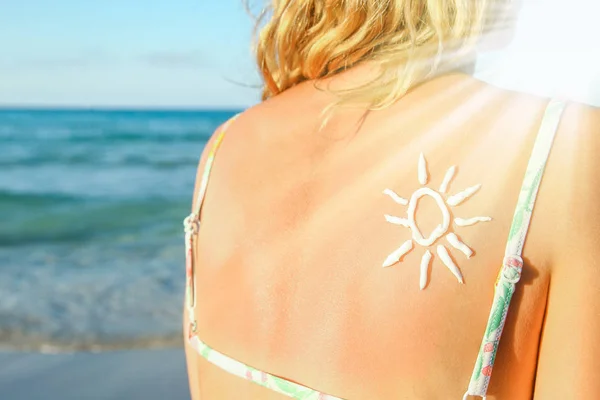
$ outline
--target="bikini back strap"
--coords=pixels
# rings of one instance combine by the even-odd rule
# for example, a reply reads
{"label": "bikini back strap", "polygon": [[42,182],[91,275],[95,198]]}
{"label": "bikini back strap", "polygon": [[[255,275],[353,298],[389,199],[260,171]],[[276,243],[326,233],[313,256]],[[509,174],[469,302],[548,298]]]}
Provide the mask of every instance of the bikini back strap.
{"label": "bikini back strap", "polygon": [[192,208],[192,212],[184,221],[186,261],[186,304],[190,326],[189,325],[190,334],[196,331],[196,324],[193,311],[196,303],[196,293],[194,285],[194,276],[193,247],[194,239],[200,227],[200,213],[204,200],[216,153],[220,146],[226,132],[228,128],[237,117],[236,115],[225,123],[216,134],[212,146],[209,150],[204,168],[202,174],[197,195]]}
{"label": "bikini back strap", "polygon": [[564,101],[552,100],[547,107],[531,155],[520,192],[509,235],[505,253],[505,257],[495,285],[494,297],[488,321],[467,392],[464,396],[464,400],[471,396],[479,396],[485,399],[490,381],[499,343],[506,320],[508,309],[517,283],[520,279],[523,266],[522,251],[529,227],[533,210],[545,168],[560,120],[566,105]]}
{"label": "bikini back strap", "polygon": [[214,142],[208,153],[205,165],[203,170],[199,188],[195,203],[193,207],[193,214],[195,214],[199,217],[201,208],[205,197],[207,188],[215,157],[224,137],[226,132],[229,127],[237,117],[237,115],[230,119],[224,124],[216,135]]}

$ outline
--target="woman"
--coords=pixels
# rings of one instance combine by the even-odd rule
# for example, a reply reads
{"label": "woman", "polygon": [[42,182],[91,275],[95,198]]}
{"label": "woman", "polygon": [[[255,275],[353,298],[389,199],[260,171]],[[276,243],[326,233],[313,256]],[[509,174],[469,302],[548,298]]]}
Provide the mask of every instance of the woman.
{"label": "woman", "polygon": [[600,327],[600,277],[598,255],[600,217],[595,200],[600,196],[600,130],[600,111],[591,108],[504,90],[479,82],[464,72],[486,36],[503,39],[513,12],[510,5],[498,1],[408,0],[275,0],[271,18],[260,33],[256,56],[265,81],[264,101],[221,127],[208,144],[199,167],[193,211],[185,222],[188,257],[188,290],[184,326],[192,399],[453,399],[482,397],[511,400],[596,398],[600,392],[600,343],[596,337]]}

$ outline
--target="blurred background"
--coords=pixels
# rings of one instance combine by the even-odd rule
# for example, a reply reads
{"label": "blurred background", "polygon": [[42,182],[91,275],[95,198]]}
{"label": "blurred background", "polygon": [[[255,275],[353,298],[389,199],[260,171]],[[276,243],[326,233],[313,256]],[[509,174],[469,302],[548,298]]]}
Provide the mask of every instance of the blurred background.
{"label": "blurred background", "polygon": [[[55,398],[187,398],[181,349],[181,319],[184,277],[182,219],[188,215],[196,166],[204,145],[214,129],[232,115],[258,102],[260,82],[250,50],[253,23],[239,0],[107,0],[100,2],[65,0],[3,0],[0,5],[0,249],[0,350],[0,391],[2,399],[32,399],[58,392]],[[600,23],[600,6],[588,0],[524,0],[514,40],[507,48],[492,48],[481,54],[475,76],[502,87],[600,106]],[[112,389],[65,389],[60,380],[77,372],[82,380],[106,372],[120,377],[126,367],[128,379],[113,378]],[[170,392],[136,393],[135,384],[178,388],[177,396]],[[91,352],[138,349],[137,353],[110,352],[112,358],[84,358]],[[36,381],[34,386],[23,389],[23,384]]]}
{"label": "blurred background", "polygon": [[179,345],[183,282],[182,219],[188,214],[197,162],[207,138],[220,123],[258,100],[258,82],[249,51],[252,22],[238,1],[210,2],[200,0],[154,1],[129,0],[100,2],[21,0],[0,5],[0,48],[0,204],[0,344],[3,348],[50,351],[167,346]]}

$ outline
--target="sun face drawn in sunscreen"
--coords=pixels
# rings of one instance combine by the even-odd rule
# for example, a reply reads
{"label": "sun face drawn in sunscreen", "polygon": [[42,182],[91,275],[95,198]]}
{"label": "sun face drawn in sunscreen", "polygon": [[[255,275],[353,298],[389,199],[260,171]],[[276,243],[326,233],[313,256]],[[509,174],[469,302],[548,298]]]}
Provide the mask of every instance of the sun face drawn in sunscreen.
{"label": "sun face drawn in sunscreen", "polygon": [[[386,189],[382,192],[400,205],[407,206],[407,214],[406,218],[399,217],[386,214],[385,218],[387,222],[410,229],[412,234],[412,239],[406,241],[397,249],[392,252],[384,261],[383,267],[390,267],[402,261],[403,257],[415,249],[415,244],[427,248],[437,242],[440,238],[445,237],[450,246],[461,252],[468,258],[473,257],[474,251],[454,233],[450,231],[452,222],[459,227],[471,226],[481,222],[490,222],[492,217],[455,218],[451,220],[450,208],[461,204],[473,196],[481,189],[482,185],[478,184],[467,188],[451,196],[445,196],[452,181],[456,174],[456,166],[452,166],[447,171],[438,192],[426,186],[429,179],[426,159],[421,152],[418,163],[418,180],[421,185],[408,199],[402,197],[390,189]],[[442,220],[426,238],[416,224],[416,210],[419,199],[426,196],[431,197],[436,203],[442,214]],[[458,266],[453,260],[446,246],[442,244],[438,244],[435,251],[442,262],[457,279],[461,283],[465,283],[462,274]],[[421,258],[420,269],[420,279],[419,286],[422,291],[428,284],[428,278],[433,256],[431,250],[427,249]]]}

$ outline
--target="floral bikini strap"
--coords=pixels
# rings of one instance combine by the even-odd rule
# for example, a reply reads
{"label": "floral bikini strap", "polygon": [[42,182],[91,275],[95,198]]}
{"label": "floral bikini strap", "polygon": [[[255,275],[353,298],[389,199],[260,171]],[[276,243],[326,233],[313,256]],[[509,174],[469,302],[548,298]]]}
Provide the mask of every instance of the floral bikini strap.
{"label": "floral bikini strap", "polygon": [[193,243],[200,226],[200,213],[205,196],[211,171],[212,169],[216,153],[219,148],[221,143],[228,128],[238,115],[236,115],[224,124],[215,136],[213,144],[208,154],[201,178],[199,190],[191,213],[184,221],[186,261],[186,306],[188,313],[190,334],[196,331],[196,322],[194,316],[194,308],[196,304],[196,294],[194,284]]}
{"label": "floral bikini strap", "polygon": [[507,243],[504,261],[499,273],[495,286],[493,302],[488,321],[467,392],[464,396],[464,400],[471,396],[479,396],[485,400],[499,343],[505,323],[510,302],[515,291],[516,283],[520,280],[523,263],[521,256],[535,202],[544,171],[559,123],[565,107],[565,102],[557,100],[552,100],[547,107],[529,162],[519,196]]}

